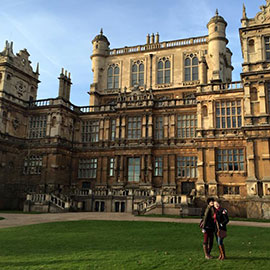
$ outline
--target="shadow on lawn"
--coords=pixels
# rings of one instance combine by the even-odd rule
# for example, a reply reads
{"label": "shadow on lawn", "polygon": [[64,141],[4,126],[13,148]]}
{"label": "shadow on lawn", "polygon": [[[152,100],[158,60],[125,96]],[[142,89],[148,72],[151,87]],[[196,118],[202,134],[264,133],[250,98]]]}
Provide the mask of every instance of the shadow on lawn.
{"label": "shadow on lawn", "polygon": [[269,257],[254,257],[248,256],[250,257],[245,257],[241,256],[241,257],[232,256],[228,256],[226,260],[242,260],[251,261],[255,261],[260,260],[260,261],[264,260],[269,261]]}
{"label": "shadow on lawn", "polygon": [[80,263],[85,262],[83,263],[92,262],[90,263],[96,262],[92,260],[94,259],[82,259],[78,260],[48,260],[34,261],[8,262],[0,262],[0,269],[2,269],[2,267],[20,267],[39,266],[51,266],[60,264],[73,263]]}

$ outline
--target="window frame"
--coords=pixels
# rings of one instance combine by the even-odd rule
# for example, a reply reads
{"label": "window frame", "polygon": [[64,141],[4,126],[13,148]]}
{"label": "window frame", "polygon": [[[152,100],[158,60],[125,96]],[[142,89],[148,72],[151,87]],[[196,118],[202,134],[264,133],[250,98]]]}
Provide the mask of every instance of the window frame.
{"label": "window frame", "polygon": [[[270,40],[270,36],[265,36],[264,39],[265,56],[265,60],[268,61],[270,61]],[[268,46],[269,48],[267,48]]]}
{"label": "window frame", "polygon": [[82,142],[85,143],[94,143],[99,142],[100,121],[99,119],[98,119],[92,120],[82,120],[81,137]]}
{"label": "window frame", "polygon": [[114,177],[115,175],[115,157],[110,157],[109,160],[109,177]]}
{"label": "window frame", "polygon": [[[243,173],[246,171],[245,150],[244,148],[219,148],[221,149],[216,149],[216,172],[221,173]],[[235,161],[235,156],[237,157]],[[237,167],[238,169],[235,168]]]}
{"label": "window frame", "polygon": [[97,175],[98,163],[98,158],[96,157],[92,157],[94,158],[83,158],[79,159],[78,166],[78,179],[96,179]]}
{"label": "window frame", "polygon": [[[157,69],[156,84],[159,85],[166,84],[170,84],[172,80],[171,76],[172,72],[172,63],[171,59],[163,57],[164,58],[159,59],[157,63]],[[166,66],[166,64],[169,64],[169,66]],[[162,64],[162,66],[159,65]]]}
{"label": "window frame", "polygon": [[110,137],[111,141],[115,141],[116,139],[116,119],[111,119],[110,122]]}
{"label": "window frame", "polygon": [[[145,66],[143,62],[141,61],[135,61],[137,62],[133,62],[131,68],[131,85],[133,88],[136,84],[141,87],[144,86],[144,82]],[[136,71],[133,70],[134,67],[136,67]],[[142,65],[142,70],[140,69]]]}
{"label": "window frame", "polygon": [[163,175],[163,156],[157,156],[159,157],[155,157],[154,162],[154,176],[157,177],[162,177]]}
{"label": "window frame", "polygon": [[[178,114],[176,118],[176,137],[182,139],[186,138],[190,138],[197,137],[196,131],[197,129],[197,115],[196,113],[194,114]],[[192,121],[194,122],[192,127]]]}
{"label": "window frame", "polygon": [[162,115],[160,116],[155,116],[154,119],[154,137],[156,140],[160,140],[164,139],[164,116]]}
{"label": "window frame", "polygon": [[[141,158],[139,157],[128,157],[127,163],[128,162],[127,170],[128,182],[140,183],[141,173]],[[130,168],[132,168],[131,172],[130,169]],[[136,172],[139,171],[139,173]],[[130,163],[131,162],[133,163]],[[139,180],[136,180],[137,179]]]}
{"label": "window frame", "polygon": [[[243,109],[242,102],[239,98],[235,100],[216,100],[215,103],[215,125],[216,129],[224,129],[241,128],[243,125]],[[232,103],[236,103],[233,107]],[[229,114],[228,113],[228,109],[230,109]],[[234,109],[235,113],[233,115],[233,111]],[[229,107],[228,104],[232,104]],[[239,114],[239,110],[240,108],[240,112]],[[224,114],[222,113],[224,110]],[[236,124],[234,127],[234,123]]]}
{"label": "window frame", "polygon": [[128,116],[127,119],[127,139],[130,140],[137,139],[141,139],[142,133],[142,117],[140,116]]}
{"label": "window frame", "polygon": [[[235,185],[231,186],[233,185],[222,185],[222,188],[223,196],[240,196],[240,188],[241,188],[239,184],[239,186]],[[226,190],[227,188],[227,192]]]}
{"label": "window frame", "polygon": [[[199,81],[199,60],[197,56],[192,54],[190,55],[185,56],[184,61],[184,81],[187,82],[195,81]],[[195,59],[197,62],[198,63],[194,63]],[[188,59],[189,63],[188,65],[187,61]]]}
{"label": "window frame", "polygon": [[42,171],[43,161],[43,156],[41,155],[29,155],[31,156],[27,156],[24,158],[23,173],[25,175],[41,175]]}
{"label": "window frame", "polygon": [[44,138],[46,137],[47,127],[48,115],[46,114],[41,114],[37,115],[32,115],[29,117],[28,126],[28,138],[31,139],[35,139]]}
{"label": "window frame", "polygon": [[176,172],[177,178],[186,179],[197,179],[198,177],[198,160],[197,156],[178,155],[176,159],[176,168],[177,168]]}
{"label": "window frame", "polygon": [[120,69],[118,64],[111,64],[107,69],[107,89],[111,90],[112,89],[119,89],[120,87]]}

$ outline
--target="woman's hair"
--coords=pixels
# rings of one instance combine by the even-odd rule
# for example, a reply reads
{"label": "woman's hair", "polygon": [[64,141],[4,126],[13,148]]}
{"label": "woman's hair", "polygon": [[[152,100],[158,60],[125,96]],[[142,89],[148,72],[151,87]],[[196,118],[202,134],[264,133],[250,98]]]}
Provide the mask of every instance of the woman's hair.
{"label": "woman's hair", "polygon": [[207,204],[211,203],[209,202],[214,202],[215,201],[214,198],[211,197],[207,199]]}

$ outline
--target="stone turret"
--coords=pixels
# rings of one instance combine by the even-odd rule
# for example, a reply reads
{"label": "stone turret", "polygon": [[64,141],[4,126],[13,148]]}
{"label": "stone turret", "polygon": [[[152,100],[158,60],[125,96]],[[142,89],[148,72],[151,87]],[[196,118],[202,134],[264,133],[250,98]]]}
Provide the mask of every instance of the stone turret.
{"label": "stone turret", "polygon": [[103,35],[103,31],[101,28],[100,34],[95,37],[92,42],[93,46],[93,52],[91,57],[92,63],[92,70],[94,74],[93,83],[98,83],[99,81],[99,76],[102,75],[102,71],[104,70],[105,61],[105,57],[108,56],[109,52],[109,46],[110,44],[106,36]]}
{"label": "stone turret", "polygon": [[98,105],[99,101],[98,100],[97,90],[101,90],[101,83],[103,76],[106,76],[105,72],[104,74],[106,58],[109,54],[109,46],[110,44],[106,36],[103,35],[103,29],[101,29],[100,34],[95,37],[92,41],[93,47],[93,52],[91,56],[92,64],[93,79],[93,83],[91,84],[90,93],[90,105]]}
{"label": "stone turret", "polygon": [[226,62],[230,62],[230,59],[226,59],[229,58],[228,51],[226,47],[228,41],[226,37],[226,31],[227,23],[222,16],[219,15],[218,10],[216,10],[216,15],[211,19],[207,25],[208,30],[209,34],[208,49],[208,54],[210,58],[210,71],[209,78],[211,82],[226,82],[227,77]]}

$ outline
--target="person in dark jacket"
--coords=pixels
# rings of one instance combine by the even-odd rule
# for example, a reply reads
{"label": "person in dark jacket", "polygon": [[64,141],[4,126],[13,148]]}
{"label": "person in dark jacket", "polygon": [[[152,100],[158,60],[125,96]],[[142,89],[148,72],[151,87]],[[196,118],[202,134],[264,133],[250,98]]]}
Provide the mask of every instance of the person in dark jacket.
{"label": "person in dark jacket", "polygon": [[204,213],[203,219],[202,222],[202,231],[204,235],[203,246],[203,248],[205,256],[206,259],[210,259],[213,258],[210,254],[213,246],[213,242],[215,229],[214,216],[214,199],[212,198],[208,198],[207,201],[207,207]]}
{"label": "person in dark jacket", "polygon": [[226,258],[225,253],[225,248],[223,242],[223,241],[227,234],[227,228],[226,226],[229,222],[228,212],[227,209],[221,207],[218,201],[215,201],[214,204],[214,209],[215,207],[214,213],[215,233],[219,249],[220,253],[219,258],[217,259],[223,260]]}

